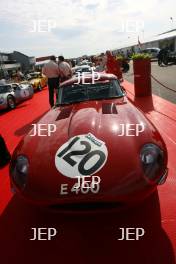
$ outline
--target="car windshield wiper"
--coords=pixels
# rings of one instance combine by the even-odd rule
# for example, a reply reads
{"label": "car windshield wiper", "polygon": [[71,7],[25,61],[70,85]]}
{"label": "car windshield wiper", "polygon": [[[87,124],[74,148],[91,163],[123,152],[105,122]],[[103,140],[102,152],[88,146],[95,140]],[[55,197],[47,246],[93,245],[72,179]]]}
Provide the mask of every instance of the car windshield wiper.
{"label": "car windshield wiper", "polygon": [[63,103],[55,106],[63,106],[73,104],[84,102],[88,101],[99,100],[107,100],[111,99],[124,97],[124,95],[120,95],[118,96],[109,97],[107,98],[108,97],[96,98],[89,98],[85,100],[71,101],[73,102]]}
{"label": "car windshield wiper", "polygon": [[63,106],[66,105],[74,104],[88,101],[90,99],[88,99],[84,100],[74,101],[71,102],[59,104]]}
{"label": "car windshield wiper", "polygon": [[121,95],[117,96],[108,97],[94,98],[90,98],[88,99],[92,101],[93,100],[106,100],[118,98],[124,97],[124,95]]}

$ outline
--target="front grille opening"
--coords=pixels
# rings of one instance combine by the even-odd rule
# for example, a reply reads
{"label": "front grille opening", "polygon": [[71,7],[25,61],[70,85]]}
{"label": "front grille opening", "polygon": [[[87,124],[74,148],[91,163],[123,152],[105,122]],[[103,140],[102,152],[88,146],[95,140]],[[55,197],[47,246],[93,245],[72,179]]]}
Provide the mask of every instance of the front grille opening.
{"label": "front grille opening", "polygon": [[56,117],[56,121],[68,118],[70,115],[72,111],[72,107],[67,107],[69,108],[65,108],[62,110],[61,111],[57,118]]}
{"label": "front grille opening", "polygon": [[105,114],[118,114],[117,108],[115,104],[113,103],[103,103],[102,108],[102,113]]}
{"label": "front grille opening", "polygon": [[121,202],[97,202],[95,203],[84,203],[66,204],[62,205],[56,204],[50,205],[49,208],[55,210],[60,210],[77,211],[99,211],[103,210],[118,209],[122,209],[126,206],[125,203]]}

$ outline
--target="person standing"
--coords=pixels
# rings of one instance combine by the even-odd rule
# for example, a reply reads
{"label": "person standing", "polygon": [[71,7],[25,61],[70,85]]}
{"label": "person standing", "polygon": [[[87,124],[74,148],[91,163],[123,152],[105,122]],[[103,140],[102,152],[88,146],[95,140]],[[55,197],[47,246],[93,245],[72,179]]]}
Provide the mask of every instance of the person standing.
{"label": "person standing", "polygon": [[73,74],[72,72],[71,65],[70,67],[69,63],[66,62],[63,56],[59,56],[58,58],[59,60],[58,65],[60,73],[61,82],[63,82],[71,78]]}
{"label": "person standing", "polygon": [[24,75],[20,69],[19,68],[16,75],[18,82],[19,82],[23,80]]}
{"label": "person standing", "polygon": [[97,67],[96,65],[95,71],[98,72],[103,72],[105,70],[105,66],[103,62],[103,59],[100,57],[99,56]]}
{"label": "person standing", "polygon": [[56,57],[51,55],[50,60],[47,64],[46,63],[42,70],[42,74],[44,74],[48,79],[49,98],[49,102],[51,107],[55,106],[54,105],[54,90],[56,94],[56,102],[58,98],[58,96],[59,80],[60,76],[60,72],[58,66],[56,62]]}
{"label": "person standing", "polygon": [[109,73],[116,75],[118,79],[122,81],[123,80],[122,73],[120,66],[120,62],[115,59],[111,52],[112,51],[106,51],[107,62],[106,63],[106,72]]}
{"label": "person standing", "polygon": [[4,167],[6,165],[10,162],[11,158],[11,156],[9,152],[5,142],[4,139],[0,133],[0,168]]}

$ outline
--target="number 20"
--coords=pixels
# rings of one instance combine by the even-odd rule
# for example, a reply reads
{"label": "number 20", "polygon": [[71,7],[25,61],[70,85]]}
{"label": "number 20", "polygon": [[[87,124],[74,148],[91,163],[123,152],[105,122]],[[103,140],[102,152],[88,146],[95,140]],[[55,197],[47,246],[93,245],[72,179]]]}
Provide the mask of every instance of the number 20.
{"label": "number 20", "polygon": [[[81,174],[87,176],[85,175],[90,175],[97,171],[103,164],[106,159],[106,156],[103,151],[99,150],[97,150],[91,151],[91,144],[88,142],[83,140],[79,142],[81,143],[80,144],[86,147],[82,150],[77,150],[69,152],[69,151],[74,144],[79,140],[80,140],[80,137],[75,137],[69,144],[66,148],[61,151],[57,156],[64,159],[70,166],[74,167],[77,163],[76,161],[72,159],[73,156],[84,155],[85,155],[79,163],[78,165],[78,169],[80,173]],[[89,169],[85,169],[85,166],[88,161],[93,157],[95,156],[98,155],[99,157],[99,158],[95,164],[90,168]]]}

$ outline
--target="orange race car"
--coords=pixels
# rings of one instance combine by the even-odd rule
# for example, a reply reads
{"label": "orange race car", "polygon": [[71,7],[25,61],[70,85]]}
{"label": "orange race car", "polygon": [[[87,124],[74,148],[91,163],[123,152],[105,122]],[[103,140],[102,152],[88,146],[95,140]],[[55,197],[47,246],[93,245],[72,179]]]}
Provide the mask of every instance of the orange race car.
{"label": "orange race car", "polygon": [[34,91],[41,90],[47,85],[47,78],[43,76],[40,72],[32,72],[34,73],[30,73],[29,76],[28,80],[31,84],[33,87]]}

